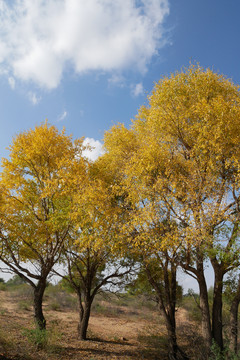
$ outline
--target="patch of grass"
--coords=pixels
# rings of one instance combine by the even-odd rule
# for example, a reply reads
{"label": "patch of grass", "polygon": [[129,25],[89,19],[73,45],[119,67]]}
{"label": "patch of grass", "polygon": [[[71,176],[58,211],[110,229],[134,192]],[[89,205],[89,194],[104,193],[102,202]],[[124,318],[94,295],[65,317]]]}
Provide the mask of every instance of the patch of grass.
{"label": "patch of grass", "polygon": [[37,328],[35,329],[25,329],[22,333],[27,339],[31,344],[36,345],[36,346],[38,349],[42,349],[46,348],[48,340],[48,334],[47,330],[41,330]]}
{"label": "patch of grass", "polygon": [[49,329],[41,330],[39,328],[25,329],[22,332],[22,333],[30,344],[34,345],[37,349],[45,350],[48,353],[58,353],[61,351],[61,347],[59,347],[60,342],[61,344],[61,339],[62,335],[59,331],[57,325],[59,324],[52,322],[51,323]]}

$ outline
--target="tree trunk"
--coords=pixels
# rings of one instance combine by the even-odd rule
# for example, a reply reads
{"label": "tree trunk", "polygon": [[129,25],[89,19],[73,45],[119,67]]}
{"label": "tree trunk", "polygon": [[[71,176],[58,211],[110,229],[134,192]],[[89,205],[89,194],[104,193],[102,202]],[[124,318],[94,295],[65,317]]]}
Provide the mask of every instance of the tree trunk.
{"label": "tree trunk", "polygon": [[168,268],[164,268],[164,277],[166,296],[167,303],[166,306],[166,315],[165,315],[169,341],[169,359],[178,359],[178,349],[176,331],[176,321],[175,317],[176,307],[176,290],[177,286],[176,275],[176,267],[174,263],[171,263],[171,269],[170,267],[171,275],[169,278],[169,272]]}
{"label": "tree trunk", "polygon": [[240,299],[240,275],[239,277],[237,290],[232,302],[230,310],[230,350],[236,354],[237,354],[237,350],[238,330],[238,310]]}
{"label": "tree trunk", "polygon": [[151,270],[150,266],[145,266],[145,270],[149,281],[153,288],[155,289],[159,305],[159,308],[162,313],[164,317],[168,335],[168,354],[169,360],[187,360],[188,358],[181,349],[177,346],[176,325],[175,317],[176,307],[176,289],[177,285],[176,276],[176,266],[172,260],[170,270],[169,269],[169,262],[166,255],[166,260],[165,264],[162,264],[163,276],[163,283],[161,286],[161,279],[155,279],[153,274],[154,274]]}
{"label": "tree trunk", "polygon": [[206,281],[204,273],[203,261],[201,256],[200,254],[197,260],[197,270],[196,274],[199,287],[200,306],[201,316],[201,323],[202,335],[204,340],[206,355],[206,358],[210,352],[210,350],[212,343],[211,322],[209,306],[208,298],[208,294]]}
{"label": "tree trunk", "polygon": [[201,319],[201,324],[202,334],[206,348],[207,352],[209,352],[211,347],[212,341],[211,327],[210,314],[209,308],[208,297],[207,287],[204,275],[202,276],[198,276],[198,280],[200,297],[200,301]]}
{"label": "tree trunk", "polygon": [[[80,307],[80,320],[78,326],[78,335],[81,341],[82,340],[86,340],[87,338],[87,331],[90,315],[92,302],[91,299],[87,298],[87,300],[85,297],[85,301],[83,306],[82,304]],[[79,300],[80,302],[80,299]]]}
{"label": "tree trunk", "polygon": [[222,302],[223,280],[223,276],[224,274],[220,267],[221,266],[215,266],[214,269],[215,274],[214,289],[213,299],[212,314],[212,336],[214,340],[221,350],[223,350],[223,341],[222,326],[223,328],[222,319]]}
{"label": "tree trunk", "polygon": [[40,280],[34,289],[34,315],[36,323],[36,324],[40,330],[44,330],[46,327],[46,321],[43,314],[42,307],[43,298],[44,292],[46,288],[46,279],[42,280]]}
{"label": "tree trunk", "polygon": [[171,307],[167,309],[163,309],[160,305],[160,309],[163,314],[164,317],[168,335],[168,356],[169,360],[188,360],[188,358],[186,354],[180,349],[177,343],[176,329],[175,312],[175,307],[173,308]]}
{"label": "tree trunk", "polygon": [[[171,319],[171,315],[170,317],[168,313],[167,316],[165,315],[167,331],[168,333],[168,349],[169,347],[168,353],[169,359],[174,360],[178,359],[177,358],[178,347],[177,342],[176,331],[176,327],[175,320],[176,319]],[[173,317],[175,318],[175,316]]]}

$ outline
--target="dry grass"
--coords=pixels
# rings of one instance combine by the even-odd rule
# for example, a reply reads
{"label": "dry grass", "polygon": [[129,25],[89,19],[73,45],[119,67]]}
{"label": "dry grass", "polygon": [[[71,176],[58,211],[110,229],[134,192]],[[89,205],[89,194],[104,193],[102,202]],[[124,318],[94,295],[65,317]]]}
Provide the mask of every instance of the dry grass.
{"label": "dry grass", "polygon": [[[44,312],[47,322],[47,331],[45,339],[40,339],[34,329],[33,316],[33,311],[31,303],[31,295],[28,288],[25,288],[26,293],[22,290],[17,289],[10,291],[0,291],[0,359],[2,354],[10,359],[17,360],[103,360],[158,359],[165,360],[167,352],[166,332],[162,319],[153,304],[149,304],[142,299],[118,297],[107,298],[100,296],[96,299],[89,325],[88,341],[79,341],[77,334],[78,314],[74,295],[59,292],[55,289],[48,290],[44,304]],[[188,346],[187,340],[191,323],[186,323],[186,315],[183,310],[178,312],[178,324],[185,327],[180,340],[184,347]],[[42,346],[36,346],[38,341],[42,341]]]}

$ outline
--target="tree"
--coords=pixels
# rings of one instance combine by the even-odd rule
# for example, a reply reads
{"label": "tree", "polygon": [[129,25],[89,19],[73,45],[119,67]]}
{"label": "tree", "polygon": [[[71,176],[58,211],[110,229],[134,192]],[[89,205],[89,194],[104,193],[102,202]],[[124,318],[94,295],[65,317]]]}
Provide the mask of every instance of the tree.
{"label": "tree", "polygon": [[61,276],[68,281],[78,297],[79,311],[78,335],[81,340],[87,340],[87,330],[93,301],[95,297],[103,288],[108,289],[113,285],[118,287],[130,270],[129,262],[122,260],[115,244],[118,233],[117,211],[111,193],[111,188],[107,182],[98,175],[97,165],[95,164],[88,168],[88,172],[87,181],[82,186],[81,177],[76,177],[71,216],[74,227],[71,232],[70,237],[64,246],[63,263],[67,265],[68,273]]}
{"label": "tree", "polygon": [[[134,130],[148,146],[142,147],[142,159],[147,161],[156,187],[156,191],[161,192],[165,198],[165,203],[172,215],[182,224],[183,234],[185,245],[182,260],[182,266],[198,280],[200,291],[200,305],[202,310],[203,332],[207,342],[211,345],[211,335],[221,349],[223,349],[222,328],[222,292],[224,275],[238,265],[239,261],[239,149],[240,98],[238,88],[229,80],[209,70],[205,70],[198,66],[191,66],[184,72],[178,73],[162,80],[158,83],[149,99],[151,106],[142,108],[134,125]],[[207,256],[210,260],[214,271],[214,293],[212,313],[212,330],[210,326],[210,317],[204,273],[204,262]]]}
{"label": "tree", "polygon": [[0,213],[1,219],[0,228],[1,246],[0,259],[7,265],[9,269],[31,285],[34,290],[34,311],[36,323],[40,329],[45,329],[46,323],[42,310],[43,297],[49,275],[53,267],[58,261],[61,255],[64,243],[68,237],[72,224],[69,214],[71,207],[71,195],[68,190],[68,184],[73,181],[73,175],[78,168],[78,174],[85,174],[87,164],[81,155],[83,147],[81,139],[73,142],[71,137],[66,135],[64,131],[60,132],[46,122],[42,125],[17,135],[9,149],[10,153],[9,159],[3,159],[0,187]]}
{"label": "tree", "polygon": [[172,216],[153,185],[151,174],[141,174],[149,167],[146,162],[142,168],[138,166],[142,160],[140,151],[142,145],[140,139],[134,131],[128,130],[123,126],[119,125],[111,129],[105,136],[105,143],[106,153],[99,160],[102,166],[105,166],[112,175],[114,179],[112,190],[115,195],[121,216],[120,215],[117,222],[121,223],[118,246],[125,250],[125,256],[130,256],[138,263],[140,263],[146,277],[156,296],[159,308],[165,320],[168,334],[169,354],[169,358],[174,359],[187,359],[187,357],[177,344],[175,312],[176,312],[177,291],[178,287],[176,278],[177,274],[179,251],[179,228],[176,222],[172,221]]}
{"label": "tree", "polygon": [[[131,222],[141,237],[141,249],[150,248],[160,253],[166,249],[172,253],[177,250],[176,261],[190,274],[198,280],[200,294],[200,306],[202,314],[202,329],[207,349],[209,350],[213,338],[222,350],[223,346],[222,331],[222,289],[224,275],[239,265],[239,180],[240,99],[238,87],[224,77],[195,65],[191,65],[188,69],[159,80],[149,98],[149,105],[141,108],[129,131],[123,126],[114,127],[106,134],[105,141],[110,167],[117,166],[119,170],[117,178],[122,184],[115,187],[120,194],[124,194],[131,209],[138,209]],[[206,259],[210,259],[215,274],[213,304],[211,321],[204,267]],[[165,232],[157,231],[158,226],[167,220],[170,227],[174,224],[177,229]],[[138,232],[140,228],[148,231]],[[145,214],[145,219],[138,213]]]}

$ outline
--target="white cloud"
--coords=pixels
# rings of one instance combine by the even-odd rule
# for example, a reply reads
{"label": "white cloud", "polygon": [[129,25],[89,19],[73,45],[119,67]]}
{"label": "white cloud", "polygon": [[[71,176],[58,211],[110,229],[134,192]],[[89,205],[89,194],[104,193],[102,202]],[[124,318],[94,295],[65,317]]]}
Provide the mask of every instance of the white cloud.
{"label": "white cloud", "polygon": [[8,71],[9,77],[13,77],[26,81],[31,81],[40,86],[50,89],[57,87],[61,80],[66,66],[70,64],[75,72],[80,74],[90,70],[111,71],[119,71],[131,67],[143,72],[147,70],[147,65],[152,57],[165,42],[162,26],[164,20],[169,11],[168,0],[113,0],[40,0],[36,1],[28,0],[0,0],[0,73]]}
{"label": "white cloud", "polygon": [[30,100],[33,105],[37,105],[41,100],[41,97],[39,97],[35,94],[37,93],[29,92],[28,95],[29,100]]}
{"label": "white cloud", "polygon": [[83,145],[85,146],[89,146],[90,148],[83,151],[83,156],[93,161],[95,161],[98,157],[104,153],[102,143],[98,140],[92,139],[94,138],[88,138],[88,137],[84,139]]}
{"label": "white cloud", "polygon": [[15,88],[15,79],[14,78],[10,76],[8,79],[9,86],[10,86],[13,91]]}
{"label": "white cloud", "polygon": [[132,87],[132,95],[135,97],[137,97],[144,94],[144,90],[143,85],[142,83],[140,83],[136,84],[136,85]]}
{"label": "white cloud", "polygon": [[65,111],[60,115],[59,116],[57,120],[59,121],[59,122],[64,120],[67,116],[68,112],[67,114],[67,111]]}
{"label": "white cloud", "polygon": [[111,78],[108,79],[108,81],[109,85],[113,86],[124,87],[125,83],[125,78],[120,74],[112,74]]}

